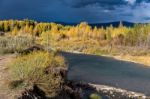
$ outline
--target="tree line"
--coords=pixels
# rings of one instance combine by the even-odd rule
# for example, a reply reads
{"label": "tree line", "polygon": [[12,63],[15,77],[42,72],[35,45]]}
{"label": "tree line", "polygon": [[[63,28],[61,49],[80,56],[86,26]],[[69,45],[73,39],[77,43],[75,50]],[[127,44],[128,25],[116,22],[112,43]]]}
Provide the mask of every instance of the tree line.
{"label": "tree line", "polygon": [[36,37],[42,38],[42,40],[46,40],[49,36],[50,39],[57,40],[74,40],[72,39],[81,40],[95,40],[99,42],[106,42],[106,44],[113,45],[133,46],[141,46],[150,47],[150,24],[136,24],[132,27],[129,27],[125,26],[120,22],[119,26],[118,27],[114,27],[111,25],[107,27],[92,27],[85,22],[81,22],[81,23],[75,26],[71,26],[67,25],[65,26],[60,24],[52,23],[41,23],[31,20],[3,20],[1,21],[0,22],[0,31],[4,32],[8,35],[16,36],[17,35],[30,35]]}

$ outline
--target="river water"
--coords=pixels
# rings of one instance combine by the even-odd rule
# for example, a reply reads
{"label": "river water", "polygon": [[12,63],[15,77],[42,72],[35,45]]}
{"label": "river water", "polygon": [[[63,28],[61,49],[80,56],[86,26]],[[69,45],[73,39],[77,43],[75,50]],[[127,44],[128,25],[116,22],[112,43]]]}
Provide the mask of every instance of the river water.
{"label": "river water", "polygon": [[117,60],[113,58],[104,57],[100,56],[92,55],[76,54],[70,53],[62,53],[63,57],[64,55],[66,59],[67,60],[69,65],[68,78],[70,80],[81,81],[89,83],[101,84],[108,85],[113,87],[122,88],[127,90],[132,91],[143,93],[147,95],[150,95],[150,68],[143,65],[137,64],[130,62],[128,62]]}

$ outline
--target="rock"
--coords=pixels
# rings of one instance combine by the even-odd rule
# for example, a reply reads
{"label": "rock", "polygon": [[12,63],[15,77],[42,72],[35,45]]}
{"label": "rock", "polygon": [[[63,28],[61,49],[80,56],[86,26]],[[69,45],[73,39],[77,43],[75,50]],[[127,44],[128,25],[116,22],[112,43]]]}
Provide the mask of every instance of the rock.
{"label": "rock", "polygon": [[[108,95],[108,96],[113,98],[114,99],[116,97],[118,99],[122,99],[123,97],[127,97],[124,99],[128,98],[126,99],[140,99],[138,98],[143,99],[149,99],[150,97],[148,97],[145,95],[141,93],[138,93],[125,90],[118,88],[111,87],[109,86],[100,85],[92,84],[88,84],[90,85],[96,89],[96,90],[100,92]],[[118,98],[119,95],[120,98]]]}
{"label": "rock", "polygon": [[0,31],[0,36],[4,36],[5,34],[5,32]]}

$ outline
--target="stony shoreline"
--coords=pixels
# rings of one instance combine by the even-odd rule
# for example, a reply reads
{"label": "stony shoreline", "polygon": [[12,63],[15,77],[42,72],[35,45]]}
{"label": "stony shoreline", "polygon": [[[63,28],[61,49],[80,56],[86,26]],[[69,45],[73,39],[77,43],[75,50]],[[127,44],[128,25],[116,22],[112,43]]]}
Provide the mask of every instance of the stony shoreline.
{"label": "stony shoreline", "polygon": [[89,83],[89,85],[96,89],[97,91],[106,95],[110,98],[113,99],[122,99],[124,97],[126,99],[150,99],[150,97],[145,95],[141,93],[134,92],[125,90],[120,88],[110,87],[111,86],[101,85],[93,84]]}
{"label": "stony shoreline", "polygon": [[[81,92],[77,92],[78,95],[79,93],[80,99],[87,99],[88,96],[93,93],[100,94],[98,95],[102,96],[102,99],[150,99],[150,96],[147,96],[141,93],[130,91],[124,89],[112,87],[111,86],[96,84],[82,82],[70,81],[69,80],[70,85],[69,83],[69,87],[71,84],[72,88],[72,89],[77,90],[82,89],[82,91]],[[87,93],[88,92],[90,93]]]}

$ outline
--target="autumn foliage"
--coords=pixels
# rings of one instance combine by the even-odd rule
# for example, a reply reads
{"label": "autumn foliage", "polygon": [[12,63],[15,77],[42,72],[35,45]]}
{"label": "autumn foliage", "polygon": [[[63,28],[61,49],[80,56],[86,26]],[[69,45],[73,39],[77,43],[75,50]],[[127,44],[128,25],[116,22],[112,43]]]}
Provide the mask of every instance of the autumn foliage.
{"label": "autumn foliage", "polygon": [[[96,46],[102,46],[100,47],[107,46],[111,46],[109,47],[118,46],[138,47],[145,48],[150,48],[150,24],[136,24],[132,27],[127,27],[123,25],[124,24],[120,22],[120,24],[118,27],[114,27],[111,25],[107,27],[93,27],[89,25],[85,22],[83,22],[75,26],[70,26],[66,25],[66,26],[60,24],[52,23],[39,23],[35,21],[31,20],[21,20],[23,21],[15,20],[2,20],[4,21],[0,21],[0,31],[5,32],[5,35],[17,36],[20,35],[29,35],[33,37],[33,38],[37,38],[38,41],[37,42],[44,45],[54,47],[60,47],[58,48],[63,49],[64,48],[60,48],[61,44],[63,45],[64,42],[68,42],[69,43],[68,46],[69,47],[73,45],[75,46],[75,43],[79,43],[84,47],[85,47],[89,44],[85,44],[85,42],[95,42]],[[65,43],[65,47],[67,47]]]}

